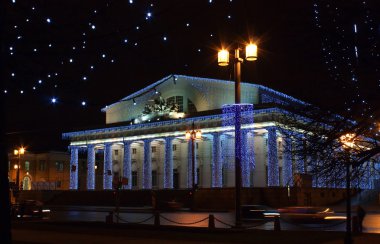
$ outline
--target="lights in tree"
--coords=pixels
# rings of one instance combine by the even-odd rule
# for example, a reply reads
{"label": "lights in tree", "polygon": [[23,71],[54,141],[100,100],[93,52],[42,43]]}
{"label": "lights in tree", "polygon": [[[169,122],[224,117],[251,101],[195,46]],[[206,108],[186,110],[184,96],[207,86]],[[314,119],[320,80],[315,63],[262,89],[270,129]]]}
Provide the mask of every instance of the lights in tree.
{"label": "lights in tree", "polygon": [[38,80],[38,83],[41,84],[42,82],[42,80]]}
{"label": "lights in tree", "polygon": [[91,25],[91,29],[95,30],[96,28],[96,26],[95,25]]}

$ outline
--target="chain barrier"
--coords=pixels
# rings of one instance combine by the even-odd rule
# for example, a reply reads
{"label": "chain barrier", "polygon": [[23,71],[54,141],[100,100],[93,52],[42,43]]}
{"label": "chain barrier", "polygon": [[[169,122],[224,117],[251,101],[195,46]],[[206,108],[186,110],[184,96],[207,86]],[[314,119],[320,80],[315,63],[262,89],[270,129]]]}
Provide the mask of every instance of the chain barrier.
{"label": "chain barrier", "polygon": [[245,229],[251,229],[255,228],[259,226],[262,226],[270,222],[274,223],[272,222],[274,221],[265,221],[261,222],[255,225],[250,225],[245,227]]}
{"label": "chain barrier", "polygon": [[116,214],[115,213],[116,218],[121,221],[129,224],[141,224],[148,221],[154,217],[154,215],[153,215],[146,219],[141,221],[135,222],[128,221],[122,218]]}
{"label": "chain barrier", "polygon": [[285,220],[286,219],[281,218],[281,222],[284,222],[288,224],[300,227],[314,229],[322,229],[334,227],[342,224],[346,222],[345,220],[343,221],[338,222],[330,225],[325,225],[325,224],[321,226],[310,226],[307,224],[299,224]]}
{"label": "chain barrier", "polygon": [[180,225],[193,225],[204,221],[208,219],[210,218],[208,217],[207,217],[198,221],[186,223],[182,223],[175,221],[171,220],[160,214],[160,217],[169,222],[174,223]]}
{"label": "chain barrier", "polygon": [[215,217],[214,218],[215,220],[225,225],[230,227],[234,227],[234,225],[229,224]]}

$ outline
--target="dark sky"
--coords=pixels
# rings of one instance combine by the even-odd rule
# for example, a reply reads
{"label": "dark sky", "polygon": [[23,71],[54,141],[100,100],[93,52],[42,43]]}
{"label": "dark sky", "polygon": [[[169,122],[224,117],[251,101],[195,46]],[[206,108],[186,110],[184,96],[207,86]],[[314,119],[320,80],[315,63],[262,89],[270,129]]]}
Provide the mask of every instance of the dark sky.
{"label": "dark sky", "polygon": [[[207,0],[149,1],[96,1],[92,0],[70,1],[55,0],[51,1],[7,0],[3,5],[6,11],[2,44],[2,82],[7,111],[5,117],[9,148],[25,144],[31,151],[65,149],[68,144],[60,138],[63,132],[104,126],[105,115],[99,110],[106,105],[112,103],[149,84],[171,74],[180,74],[213,78],[228,79],[232,78],[232,69],[217,67],[216,52],[221,46],[233,48],[237,44],[251,39],[259,45],[259,58],[257,62],[243,64],[243,81],[264,85],[306,101],[325,106],[338,107],[342,106],[342,94],[339,90],[342,84],[331,78],[322,47],[322,40],[329,33],[316,27],[313,1],[305,0],[279,1],[227,0],[211,1]],[[373,19],[378,22],[378,9],[374,1],[369,1]],[[329,17],[334,15],[328,11],[323,25],[329,25]],[[324,6],[332,1],[318,1]],[[54,104],[50,102],[53,97],[58,101]],[[377,36],[380,29],[374,29]],[[86,106],[81,105],[82,101],[86,101]]]}

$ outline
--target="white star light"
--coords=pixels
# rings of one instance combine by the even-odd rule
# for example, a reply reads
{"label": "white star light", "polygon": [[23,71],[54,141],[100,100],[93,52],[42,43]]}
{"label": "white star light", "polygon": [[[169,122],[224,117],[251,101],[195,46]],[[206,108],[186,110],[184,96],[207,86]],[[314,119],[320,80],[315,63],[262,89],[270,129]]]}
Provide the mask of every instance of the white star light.
{"label": "white star light", "polygon": [[20,93],[23,94],[25,92],[22,90],[20,90]]}
{"label": "white star light", "polygon": [[105,58],[107,56],[104,54],[102,54],[102,58]]}
{"label": "white star light", "polygon": [[49,18],[46,19],[47,23],[51,23],[51,19]]}
{"label": "white star light", "polygon": [[11,76],[14,77],[15,75],[15,73],[11,73]]}
{"label": "white star light", "polygon": [[41,84],[42,82],[42,80],[39,80],[38,83]]}
{"label": "white star light", "polygon": [[91,25],[91,29],[95,30],[96,28],[96,26],[95,25]]}
{"label": "white star light", "polygon": [[92,65],[91,64],[90,69],[94,69],[94,66]]}
{"label": "white star light", "polygon": [[72,63],[73,61],[73,59],[69,59],[69,62]]}
{"label": "white star light", "polygon": [[132,4],[133,4],[133,0],[129,0],[129,3]]}
{"label": "white star light", "polygon": [[48,44],[48,47],[52,47],[52,44]]}
{"label": "white star light", "polygon": [[86,80],[87,80],[87,77],[85,76],[81,79]]}
{"label": "white star light", "polygon": [[4,93],[7,93],[7,90],[4,90]]}
{"label": "white star light", "polygon": [[51,101],[53,104],[57,102],[57,99],[53,97],[51,100]]}
{"label": "white star light", "polygon": [[165,37],[164,35],[163,40],[166,41],[167,39],[166,35]]}
{"label": "white star light", "polygon": [[86,104],[85,100],[84,102],[83,100],[81,103],[82,106],[85,106]]}

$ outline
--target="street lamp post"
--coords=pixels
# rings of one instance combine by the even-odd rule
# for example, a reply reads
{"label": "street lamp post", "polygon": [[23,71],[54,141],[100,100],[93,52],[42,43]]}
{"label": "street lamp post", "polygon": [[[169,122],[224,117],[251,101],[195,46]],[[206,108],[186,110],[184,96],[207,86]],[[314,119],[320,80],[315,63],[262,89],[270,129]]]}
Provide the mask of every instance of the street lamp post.
{"label": "street lamp post", "polygon": [[[349,244],[353,243],[352,238],[352,230],[351,223],[352,219],[351,214],[351,189],[350,191],[351,185],[349,155],[345,154],[344,156],[346,159],[346,195],[347,199],[346,200],[346,234],[344,243]],[[354,149],[355,145],[356,135],[352,133],[348,133],[346,134],[341,136],[340,139],[341,142],[344,150],[347,152]]]}
{"label": "street lamp post", "polygon": [[25,152],[25,150],[22,146],[20,149],[15,149],[14,151],[14,155],[18,156],[17,170],[16,175],[16,191],[18,191],[20,187],[19,188],[20,181],[19,183],[20,173],[21,154],[22,156]]}
{"label": "street lamp post", "polygon": [[195,189],[195,158],[194,141],[197,139],[201,139],[201,130],[195,130],[194,125],[194,121],[192,124],[192,130],[190,131],[186,131],[185,137],[187,140],[191,140],[191,144],[192,162],[192,197],[194,197]]}
{"label": "street lamp post", "polygon": [[[241,227],[241,186],[242,184],[241,175],[241,114],[240,107],[235,106],[235,223],[236,227]],[[237,105],[241,103],[241,91],[240,87],[241,79],[241,64],[243,63],[244,59],[240,57],[241,48],[237,47],[234,51],[234,56],[233,60],[234,66],[235,96],[235,104]],[[251,43],[246,46],[245,53],[247,61],[253,61],[257,60],[257,45]],[[218,66],[227,66],[229,63],[229,54],[228,50],[223,49],[218,52]]]}

